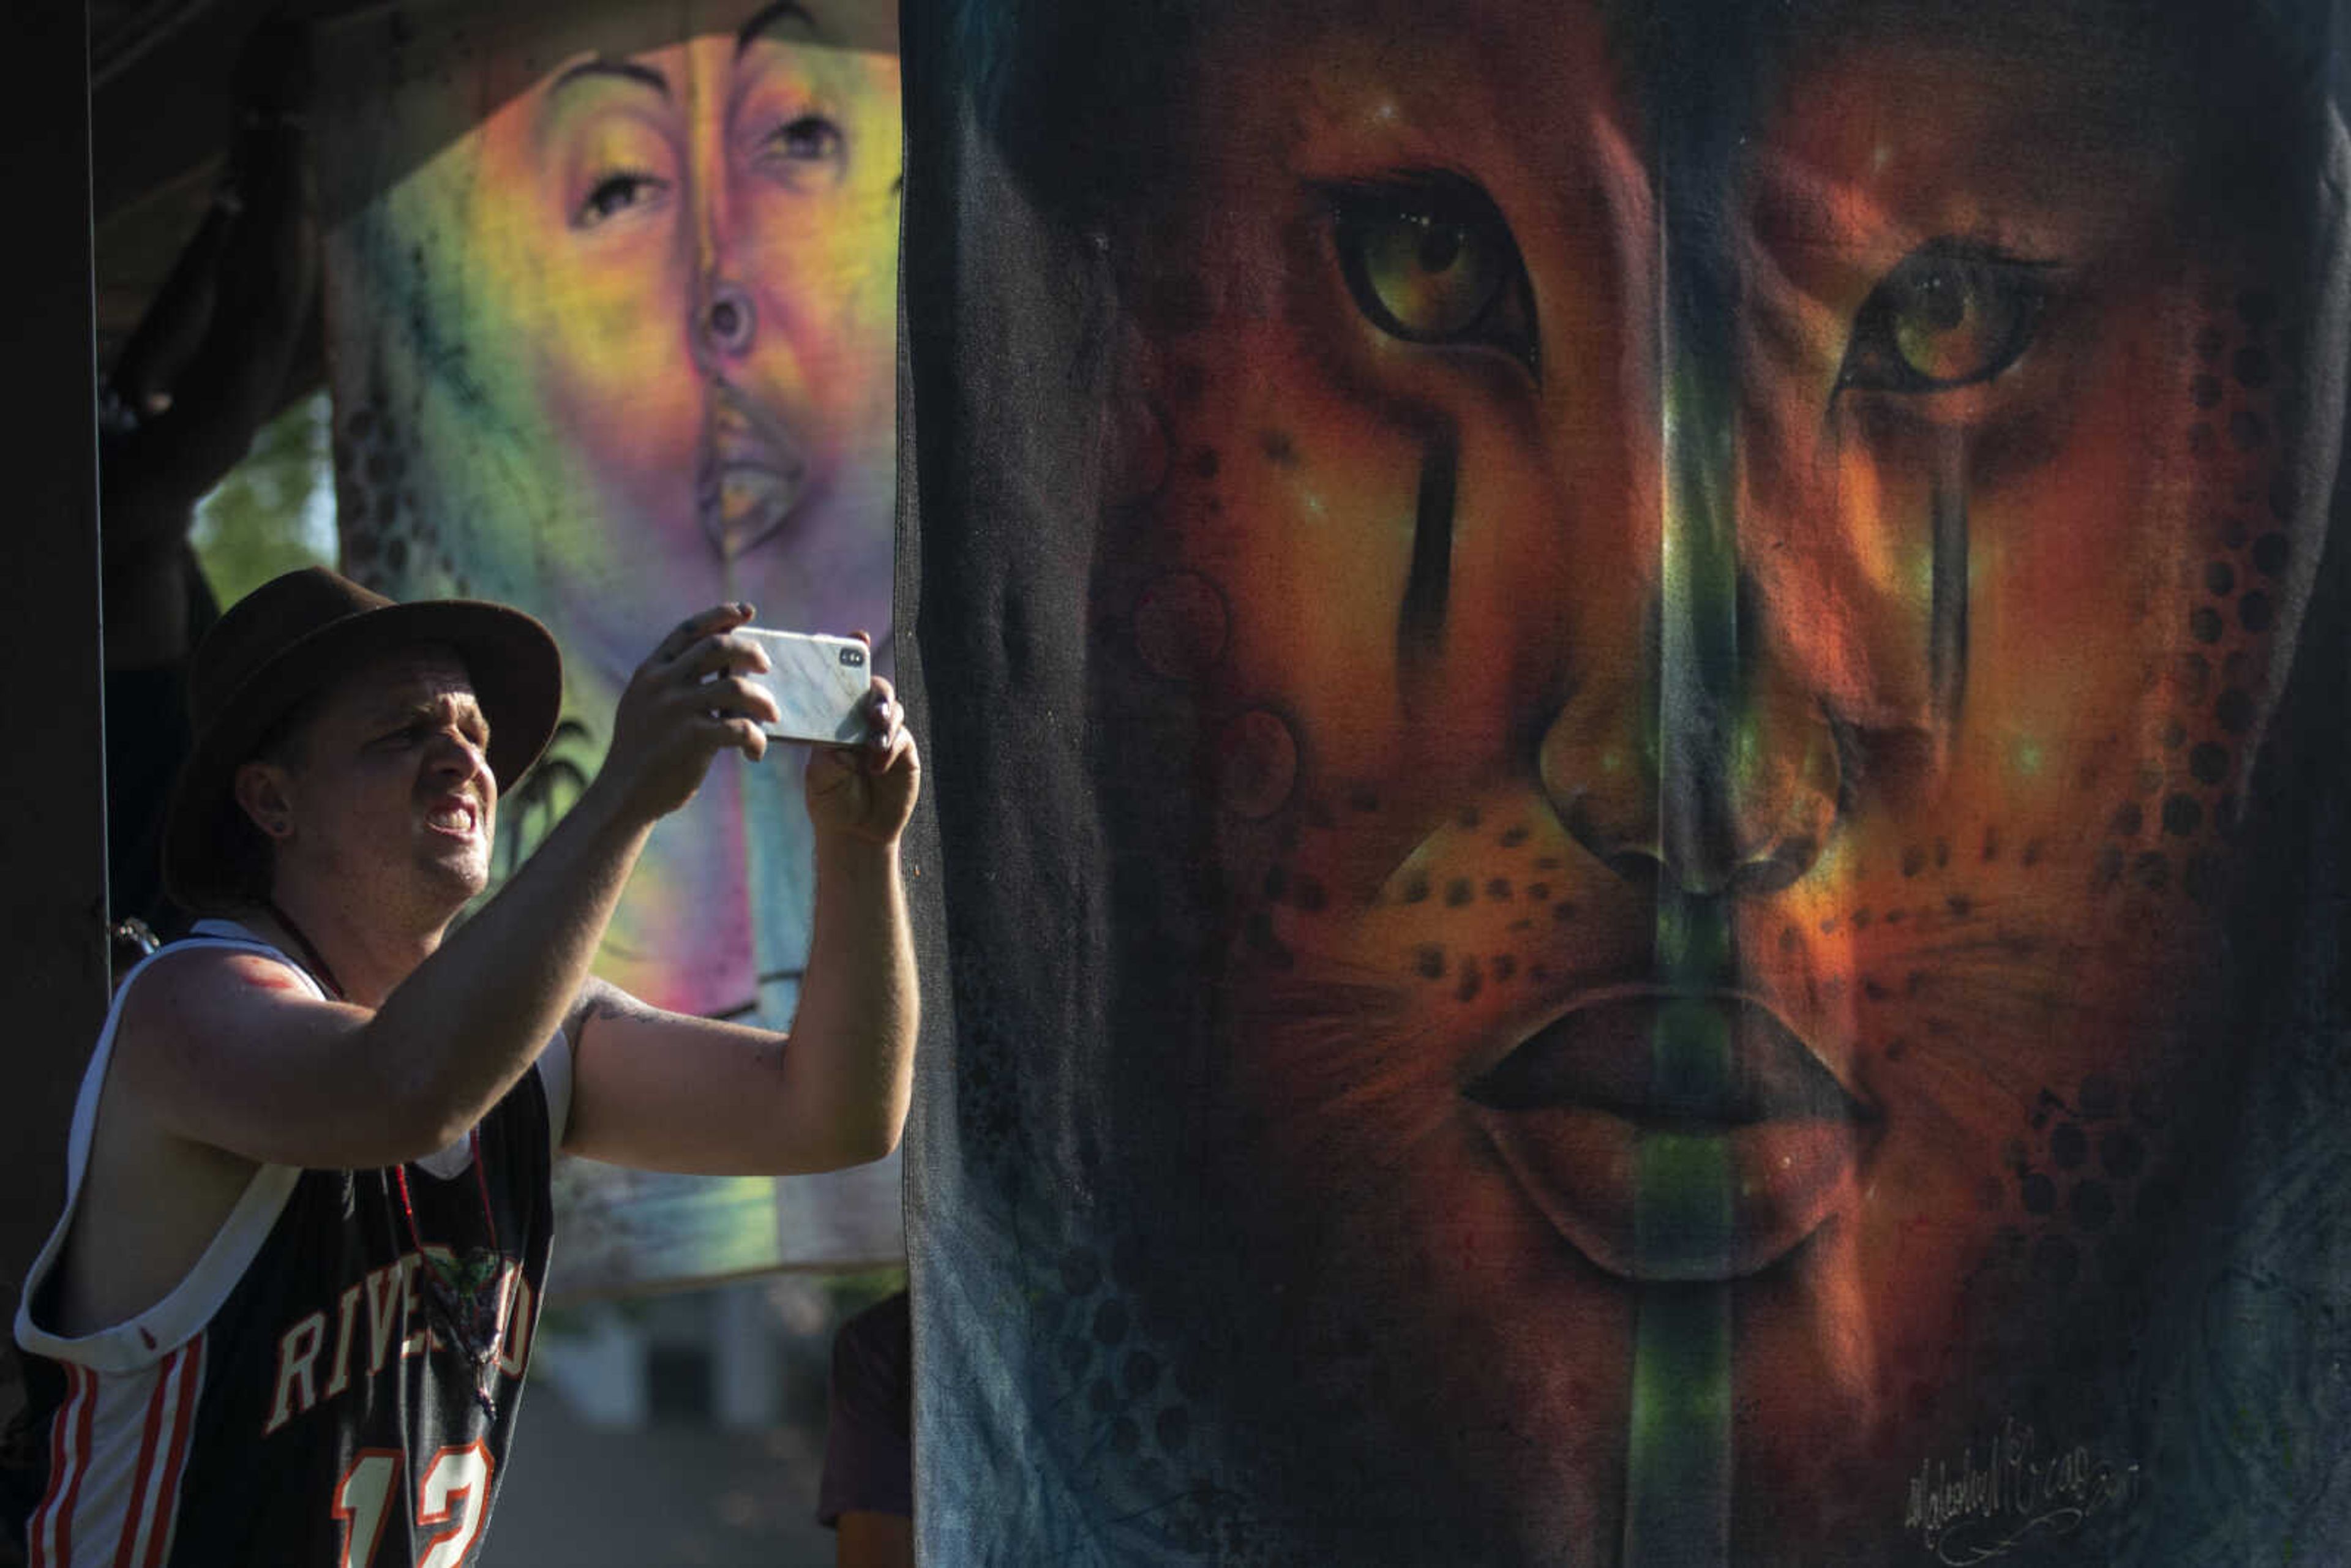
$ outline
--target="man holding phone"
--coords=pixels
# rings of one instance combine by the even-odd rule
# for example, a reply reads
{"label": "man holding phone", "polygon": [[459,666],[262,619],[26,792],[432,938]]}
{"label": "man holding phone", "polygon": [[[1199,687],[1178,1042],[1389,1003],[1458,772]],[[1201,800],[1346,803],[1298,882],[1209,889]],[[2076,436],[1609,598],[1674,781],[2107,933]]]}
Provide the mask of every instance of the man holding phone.
{"label": "man holding phone", "polygon": [[568,816],[502,890],[453,933],[454,919],[486,886],[497,800],[536,759],[558,717],[560,659],[543,626],[510,608],[465,601],[395,604],[319,568],[275,579],[228,612],[196,653],[191,685],[199,736],[166,829],[165,875],[176,898],[214,916],[125,980],[88,1071],[71,1133],[67,1209],[32,1270],[16,1323],[47,1465],[32,1492],[10,1505],[32,1563],[337,1562],[456,1566],[475,1560],[510,1435],[551,1238],[549,1166],[555,1150],[652,1169],[770,1175],[835,1168],[887,1154],[904,1124],[918,1005],[898,845],[917,793],[918,762],[887,683],[869,682],[862,741],[814,751],[805,782],[818,870],[810,970],[790,1036],[653,1009],[588,973],[598,942],[653,824],[688,800],[720,750],[759,759],[779,716],[747,604],[712,608],[677,626],[636,672],[620,701],[605,764]]}

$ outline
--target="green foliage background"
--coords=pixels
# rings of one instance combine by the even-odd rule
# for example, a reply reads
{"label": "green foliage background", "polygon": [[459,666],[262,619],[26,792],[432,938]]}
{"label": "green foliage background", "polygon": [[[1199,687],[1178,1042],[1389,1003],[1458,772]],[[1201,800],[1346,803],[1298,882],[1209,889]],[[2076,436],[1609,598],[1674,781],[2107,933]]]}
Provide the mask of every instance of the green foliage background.
{"label": "green foliage background", "polygon": [[191,537],[213,591],[224,608],[278,573],[310,564],[338,565],[339,554],[334,520],[329,401],[323,390],[292,405],[257,433],[247,455],[198,506]]}

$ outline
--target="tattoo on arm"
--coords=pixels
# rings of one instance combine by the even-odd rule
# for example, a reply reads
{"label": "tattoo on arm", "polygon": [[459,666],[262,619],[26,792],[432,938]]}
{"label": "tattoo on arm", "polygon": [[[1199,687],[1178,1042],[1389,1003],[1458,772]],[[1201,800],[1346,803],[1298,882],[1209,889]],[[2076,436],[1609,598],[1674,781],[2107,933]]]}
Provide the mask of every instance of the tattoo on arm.
{"label": "tattoo on arm", "polygon": [[565,1023],[566,1036],[577,1046],[582,1030],[590,1020],[605,1019],[650,1021],[663,1016],[661,1010],[632,997],[606,981],[591,978],[582,989],[581,997]]}

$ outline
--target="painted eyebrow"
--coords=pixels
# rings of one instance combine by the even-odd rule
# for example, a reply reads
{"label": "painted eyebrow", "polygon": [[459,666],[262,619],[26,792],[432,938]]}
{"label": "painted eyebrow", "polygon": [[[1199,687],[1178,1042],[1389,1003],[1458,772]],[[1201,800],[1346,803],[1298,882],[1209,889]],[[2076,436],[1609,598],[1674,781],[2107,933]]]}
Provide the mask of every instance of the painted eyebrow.
{"label": "painted eyebrow", "polygon": [[563,71],[549,88],[549,98],[582,78],[604,77],[630,80],[650,87],[665,99],[670,97],[669,82],[658,70],[632,61],[614,59],[599,56],[579,62]]}
{"label": "painted eyebrow", "polygon": [[815,20],[807,10],[795,0],[775,0],[753,16],[738,31],[737,37],[737,58],[740,58],[752,44],[770,29],[787,23],[797,24],[813,37],[821,37],[821,33]]}

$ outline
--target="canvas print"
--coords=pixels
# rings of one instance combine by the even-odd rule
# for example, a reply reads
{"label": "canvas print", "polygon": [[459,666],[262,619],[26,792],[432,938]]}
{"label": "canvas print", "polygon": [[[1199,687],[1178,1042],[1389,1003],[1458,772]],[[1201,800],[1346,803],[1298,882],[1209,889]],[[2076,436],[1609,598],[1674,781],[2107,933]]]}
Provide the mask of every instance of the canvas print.
{"label": "canvas print", "polygon": [[922,1541],[956,1563],[1750,1564],[2307,1562],[2351,1551],[2345,1516],[2342,601],[2335,516],[2347,338],[2336,16],[2326,5],[1809,0],[1785,5],[971,0],[909,11],[908,303],[920,544],[919,674],[932,716],[954,1019],[926,1045],[914,1137]]}
{"label": "canvas print", "polygon": [[[321,29],[321,176],[339,528],[344,570],[394,597],[470,594],[512,603],[545,620],[566,654],[565,717],[549,754],[500,810],[499,873],[518,865],[596,772],[617,697],[636,663],[683,615],[717,601],[750,601],[765,626],[872,639],[874,668],[891,671],[897,226],[902,160],[895,9],[863,0],[612,0],[565,6],[513,0],[496,5],[412,4],[360,12]],[[812,872],[794,747],[720,766],[692,804],[656,831],[606,937],[598,971],[651,1003],[692,1013],[789,1022],[807,955]],[[781,1263],[883,1261],[899,1252],[893,1165],[877,1173],[785,1184],[656,1178],[568,1166],[566,1282],[597,1288],[724,1274]]]}

